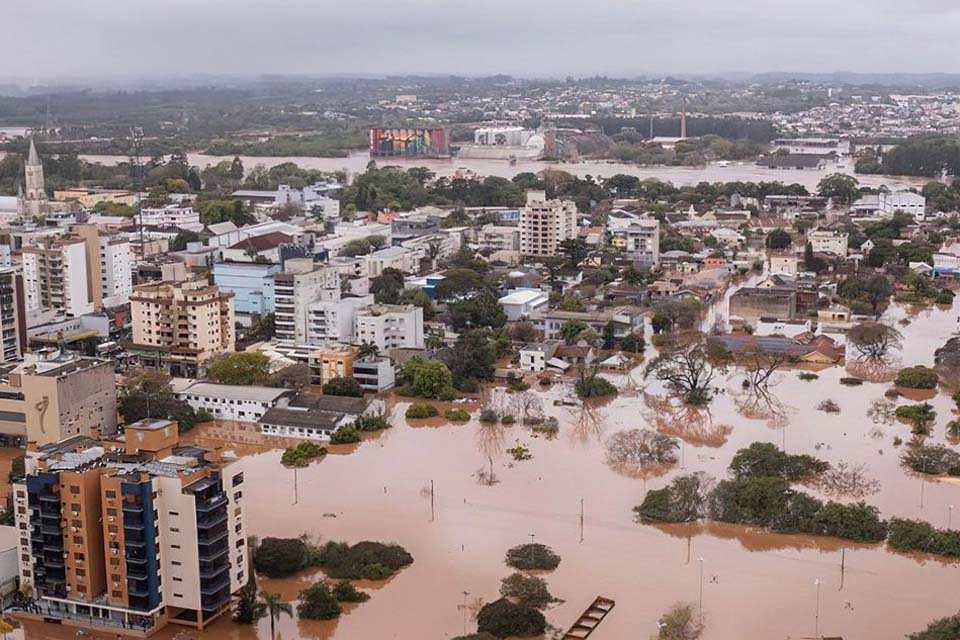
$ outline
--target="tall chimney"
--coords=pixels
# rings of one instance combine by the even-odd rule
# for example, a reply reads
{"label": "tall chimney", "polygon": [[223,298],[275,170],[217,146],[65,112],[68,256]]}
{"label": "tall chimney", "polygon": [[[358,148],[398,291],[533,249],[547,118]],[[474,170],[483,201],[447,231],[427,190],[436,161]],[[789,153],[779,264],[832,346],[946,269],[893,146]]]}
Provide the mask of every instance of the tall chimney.
{"label": "tall chimney", "polygon": [[686,124],[687,115],[685,103],[684,102],[683,110],[681,115],[680,128],[680,138],[687,138],[687,122]]}

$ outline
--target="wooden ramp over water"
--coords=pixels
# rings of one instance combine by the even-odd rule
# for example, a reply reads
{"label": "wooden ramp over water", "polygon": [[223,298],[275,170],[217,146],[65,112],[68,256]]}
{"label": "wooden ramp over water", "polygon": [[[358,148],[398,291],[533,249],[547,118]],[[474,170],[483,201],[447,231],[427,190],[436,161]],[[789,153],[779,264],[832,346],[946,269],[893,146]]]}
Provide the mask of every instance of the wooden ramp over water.
{"label": "wooden ramp over water", "polygon": [[615,606],[615,601],[604,597],[598,596],[594,601],[584,612],[561,639],[564,640],[583,640],[589,637],[597,627]]}

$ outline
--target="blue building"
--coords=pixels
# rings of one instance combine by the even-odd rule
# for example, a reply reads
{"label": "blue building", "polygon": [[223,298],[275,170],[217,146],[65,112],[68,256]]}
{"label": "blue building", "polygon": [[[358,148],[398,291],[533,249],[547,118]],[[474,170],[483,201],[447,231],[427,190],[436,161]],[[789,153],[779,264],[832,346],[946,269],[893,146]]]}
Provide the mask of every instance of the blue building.
{"label": "blue building", "polygon": [[215,263],[213,269],[214,282],[220,289],[234,293],[235,313],[239,315],[262,315],[274,312],[273,275],[280,271],[280,265],[269,264],[231,262]]}

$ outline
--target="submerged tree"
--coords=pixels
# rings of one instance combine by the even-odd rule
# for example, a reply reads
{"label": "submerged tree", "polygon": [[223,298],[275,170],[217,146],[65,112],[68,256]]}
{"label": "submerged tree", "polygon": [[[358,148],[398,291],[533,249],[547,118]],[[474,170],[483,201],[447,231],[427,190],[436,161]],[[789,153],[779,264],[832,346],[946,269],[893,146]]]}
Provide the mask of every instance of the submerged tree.
{"label": "submerged tree", "polygon": [[863,322],[853,327],[847,335],[847,341],[857,350],[859,359],[878,360],[884,360],[892,349],[898,350],[902,348],[902,334],[894,328],[880,322]]}
{"label": "submerged tree", "polygon": [[667,613],[662,616],[658,622],[659,632],[655,635],[650,640],[697,640],[703,635],[704,627],[702,620],[697,618],[692,605],[680,603],[673,606]]}
{"label": "submerged tree", "polygon": [[717,372],[725,369],[723,365],[715,367],[709,356],[709,349],[706,336],[698,331],[681,337],[672,345],[655,358],[645,369],[645,377],[653,376],[664,382],[675,392],[681,395],[687,404],[707,404],[711,399],[710,388]]}
{"label": "submerged tree", "polygon": [[617,469],[641,473],[650,467],[662,467],[672,465],[678,462],[679,441],[674,438],[651,430],[634,429],[621,431],[612,435],[606,442],[606,460],[608,464]]}

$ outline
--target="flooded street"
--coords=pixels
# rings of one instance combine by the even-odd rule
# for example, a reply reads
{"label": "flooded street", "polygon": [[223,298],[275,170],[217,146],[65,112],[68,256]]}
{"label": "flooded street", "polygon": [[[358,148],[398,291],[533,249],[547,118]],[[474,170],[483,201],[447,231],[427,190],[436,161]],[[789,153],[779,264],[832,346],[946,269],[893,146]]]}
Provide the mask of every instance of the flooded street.
{"label": "flooded street", "polygon": [[[655,178],[681,186],[694,185],[700,182],[761,181],[779,181],[790,184],[799,183],[813,190],[823,177],[839,172],[852,173],[852,165],[831,166],[823,170],[784,171],[771,169],[750,163],[721,166],[716,163],[701,167],[663,166],[642,166],[612,161],[585,161],[573,163],[521,160],[512,165],[504,160],[465,158],[439,159],[409,158],[375,158],[378,166],[426,167],[440,176],[451,176],[460,171],[469,170],[480,176],[497,176],[511,178],[519,173],[530,172],[536,173],[546,169],[562,170],[580,177],[590,176],[604,178],[617,174],[633,175],[643,178]],[[259,164],[268,168],[284,163],[292,162],[303,168],[332,172],[345,170],[350,178],[363,171],[371,160],[368,151],[352,151],[346,158],[326,158],[301,156],[279,157],[239,156],[248,171]],[[932,179],[897,176],[857,175],[861,186],[874,187],[885,185],[891,189],[921,187]],[[190,152],[187,156],[190,165],[202,167],[232,160],[234,156],[212,156]],[[98,155],[80,155],[86,161],[108,165],[130,161],[126,156]]]}
{"label": "flooded street", "polygon": [[[298,471],[296,496],[293,471],[280,466],[282,440],[263,441],[254,433],[242,433],[234,446],[232,429],[201,427],[190,434],[194,440],[243,455],[247,466],[246,521],[252,535],[290,537],[306,533],[323,540],[398,542],[414,555],[414,563],[383,584],[357,583],[371,593],[371,600],[348,609],[336,622],[300,622],[284,615],[277,623],[280,637],[327,639],[392,638],[418,640],[453,637],[464,632],[466,602],[466,631],[476,630],[472,615],[481,603],[497,599],[500,580],[512,572],[502,563],[507,548],[533,540],[549,545],[563,558],[559,568],[544,576],[553,595],[563,601],[546,611],[548,623],[565,630],[598,594],[618,603],[592,637],[601,640],[644,638],[656,631],[656,619],[676,601],[698,602],[703,561],[703,608],[708,640],[813,637],[819,580],[820,633],[847,638],[897,638],[924,627],[931,619],[956,613],[960,565],[940,558],[894,553],[882,545],[863,545],[827,538],[772,534],[733,525],[713,524],[658,527],[635,524],[631,510],[649,489],[660,488],[678,474],[699,470],[721,478],[736,450],[761,440],[832,462],[863,463],[880,490],[864,500],[879,507],[883,516],[917,517],[946,528],[951,505],[960,503],[960,485],[917,478],[900,467],[894,436],[910,440],[908,424],[874,424],[866,410],[891,387],[885,382],[849,387],[838,384],[847,371],[836,367],[820,371],[818,380],[802,381],[795,370],[778,371],[764,401],[742,397],[741,376],[733,373],[717,382],[724,389],[705,411],[653,412],[641,396],[625,394],[604,405],[590,408],[552,406],[567,391],[559,385],[539,394],[547,414],[561,420],[557,438],[535,437],[527,428],[433,421],[409,424],[403,415],[408,403],[399,401],[390,409],[394,427],[348,449],[333,447],[329,456]],[[646,479],[619,473],[605,464],[604,440],[619,430],[659,426],[685,438],[680,463],[663,475]],[[917,311],[894,306],[885,319],[904,333],[904,365],[932,364],[932,353],[956,328],[955,311],[935,307]],[[262,620],[255,631],[224,618],[203,632],[202,638],[266,640],[270,621]],[[298,591],[322,575],[316,572],[284,580],[260,580],[260,587],[295,603]],[[953,403],[943,390],[931,400],[938,414],[932,441],[945,442],[944,425],[953,417]],[[26,638],[71,637],[65,628],[29,625]],[[530,448],[533,459],[516,463],[505,451],[519,442]],[[476,473],[492,464],[497,484],[480,484]],[[838,403],[839,414],[815,410],[824,398]],[[170,638],[182,629],[172,625],[157,637]],[[583,541],[579,524],[581,498],[584,502]],[[429,493],[431,480],[435,490],[433,518]],[[845,549],[845,570],[841,584],[841,557]],[[642,368],[630,376],[641,382]]]}

